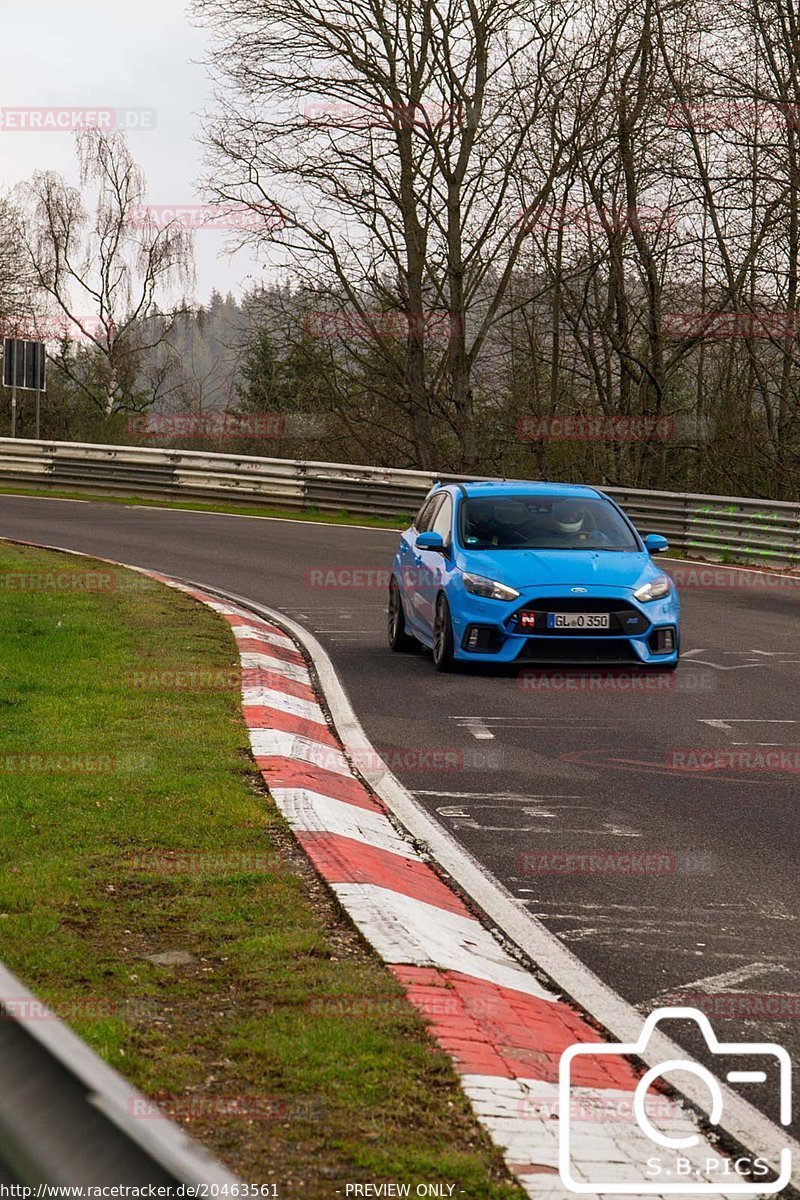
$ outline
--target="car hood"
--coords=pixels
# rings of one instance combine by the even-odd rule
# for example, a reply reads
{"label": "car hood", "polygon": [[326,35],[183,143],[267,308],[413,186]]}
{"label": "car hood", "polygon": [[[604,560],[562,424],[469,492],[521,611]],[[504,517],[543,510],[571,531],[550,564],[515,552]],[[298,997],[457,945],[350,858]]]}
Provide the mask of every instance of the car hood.
{"label": "car hood", "polygon": [[634,588],[662,573],[654,564],[648,553],[587,550],[502,550],[498,551],[461,551],[456,558],[459,569],[492,579],[519,590],[541,586],[584,586]]}

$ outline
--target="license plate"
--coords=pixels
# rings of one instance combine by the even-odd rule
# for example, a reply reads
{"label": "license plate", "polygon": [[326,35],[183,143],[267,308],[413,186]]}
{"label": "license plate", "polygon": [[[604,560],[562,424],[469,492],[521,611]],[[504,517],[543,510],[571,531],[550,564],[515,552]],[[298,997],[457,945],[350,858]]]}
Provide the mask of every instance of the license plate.
{"label": "license plate", "polygon": [[576,629],[580,630],[601,629],[610,629],[610,615],[606,613],[547,613],[547,627],[553,629]]}

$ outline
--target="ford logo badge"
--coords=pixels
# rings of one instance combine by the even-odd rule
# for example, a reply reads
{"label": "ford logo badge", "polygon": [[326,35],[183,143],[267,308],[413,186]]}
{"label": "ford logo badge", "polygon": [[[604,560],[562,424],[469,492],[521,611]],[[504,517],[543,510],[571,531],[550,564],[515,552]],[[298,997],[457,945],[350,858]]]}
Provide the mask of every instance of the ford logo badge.
{"label": "ford logo badge", "polygon": [[583,587],[573,587],[569,590],[574,594],[587,594],[588,589]]}

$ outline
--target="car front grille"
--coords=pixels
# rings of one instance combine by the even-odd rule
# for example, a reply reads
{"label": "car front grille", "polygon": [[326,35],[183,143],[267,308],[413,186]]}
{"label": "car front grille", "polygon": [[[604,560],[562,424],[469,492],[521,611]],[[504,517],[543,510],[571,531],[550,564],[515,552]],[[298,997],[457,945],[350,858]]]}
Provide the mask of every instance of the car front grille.
{"label": "car front grille", "polygon": [[619,637],[605,640],[589,637],[571,637],[567,642],[561,636],[554,637],[536,637],[527,639],[515,661],[522,662],[552,663],[562,665],[592,663],[618,664],[642,662],[628,640]]}
{"label": "car front grille", "polygon": [[[513,633],[544,634],[553,638],[600,638],[641,635],[648,630],[650,622],[634,604],[617,598],[570,597],[538,597],[533,601],[529,601],[514,613],[509,620],[508,627]],[[552,613],[571,613],[575,612],[596,613],[608,613],[610,617],[609,629],[588,630],[550,629],[547,625],[547,614]]]}

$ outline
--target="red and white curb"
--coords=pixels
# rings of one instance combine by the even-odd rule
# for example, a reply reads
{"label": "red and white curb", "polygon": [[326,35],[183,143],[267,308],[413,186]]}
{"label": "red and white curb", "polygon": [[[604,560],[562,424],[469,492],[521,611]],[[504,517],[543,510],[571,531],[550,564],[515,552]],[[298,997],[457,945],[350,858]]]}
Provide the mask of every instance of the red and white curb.
{"label": "red and white curb", "polygon": [[[559,1065],[563,1052],[575,1044],[605,1044],[602,1036],[584,1017],[513,958],[423,857],[352,768],[317,698],[306,658],[284,629],[232,603],[223,603],[195,588],[155,576],[210,606],[232,626],[244,670],[243,709],[254,756],[274,799],[318,873],[327,881],[358,928],[389,966],[443,1048],[450,1054],[474,1109],[528,1195],[539,1200],[568,1200],[573,1195],[672,1194],[672,1187],[656,1192],[641,1132],[632,1120],[632,1098],[641,1074],[625,1057],[609,1054],[578,1057],[570,1094],[570,1188],[559,1175]],[[652,1088],[647,1108],[653,1126],[673,1138],[692,1138],[696,1143],[680,1152],[691,1165],[697,1195],[705,1190],[722,1197],[742,1194],[742,1183],[715,1143],[703,1134],[692,1111]]]}
{"label": "red and white curb", "polygon": [[[419,851],[406,827],[435,848],[437,857],[540,967],[604,1013],[604,1024],[632,1046],[641,1033],[641,1018],[582,967],[553,937],[522,918],[506,896],[418,810],[367,742],[325,654],[310,634],[277,613],[266,619],[249,609],[156,572],[128,567],[189,595],[213,609],[232,626],[243,668],[243,710],[255,759],[276,802],[319,874],[327,881],[358,928],[391,968],[441,1046],[449,1053],[473,1107],[528,1195],[537,1200],[569,1200],[577,1194],[596,1200],[634,1195],[664,1200],[676,1194],[758,1197],[777,1194],[786,1180],[760,1186],[742,1180],[715,1142],[704,1133],[693,1111],[654,1088],[647,1091],[646,1111],[654,1132],[693,1143],[680,1150],[693,1182],[655,1178],[649,1166],[654,1148],[632,1118],[633,1098],[641,1074],[580,1013],[518,962],[474,915]],[[726,1113],[725,1130],[777,1172],[793,1140],[722,1084]],[[636,1056],[649,1064],[687,1056],[658,1030]],[[566,1049],[603,1046],[594,1059],[582,1050],[575,1060],[568,1095],[559,1090],[559,1066]],[[315,684],[299,643],[312,650],[325,697],[336,716],[337,736],[320,705]],[[360,772],[391,801],[392,809],[362,782],[341,744],[364,754],[372,765]],[[708,1092],[688,1078],[681,1090],[703,1110]],[[84,556],[75,551],[18,540],[23,544]],[[569,1124],[569,1162],[561,1132]]]}

